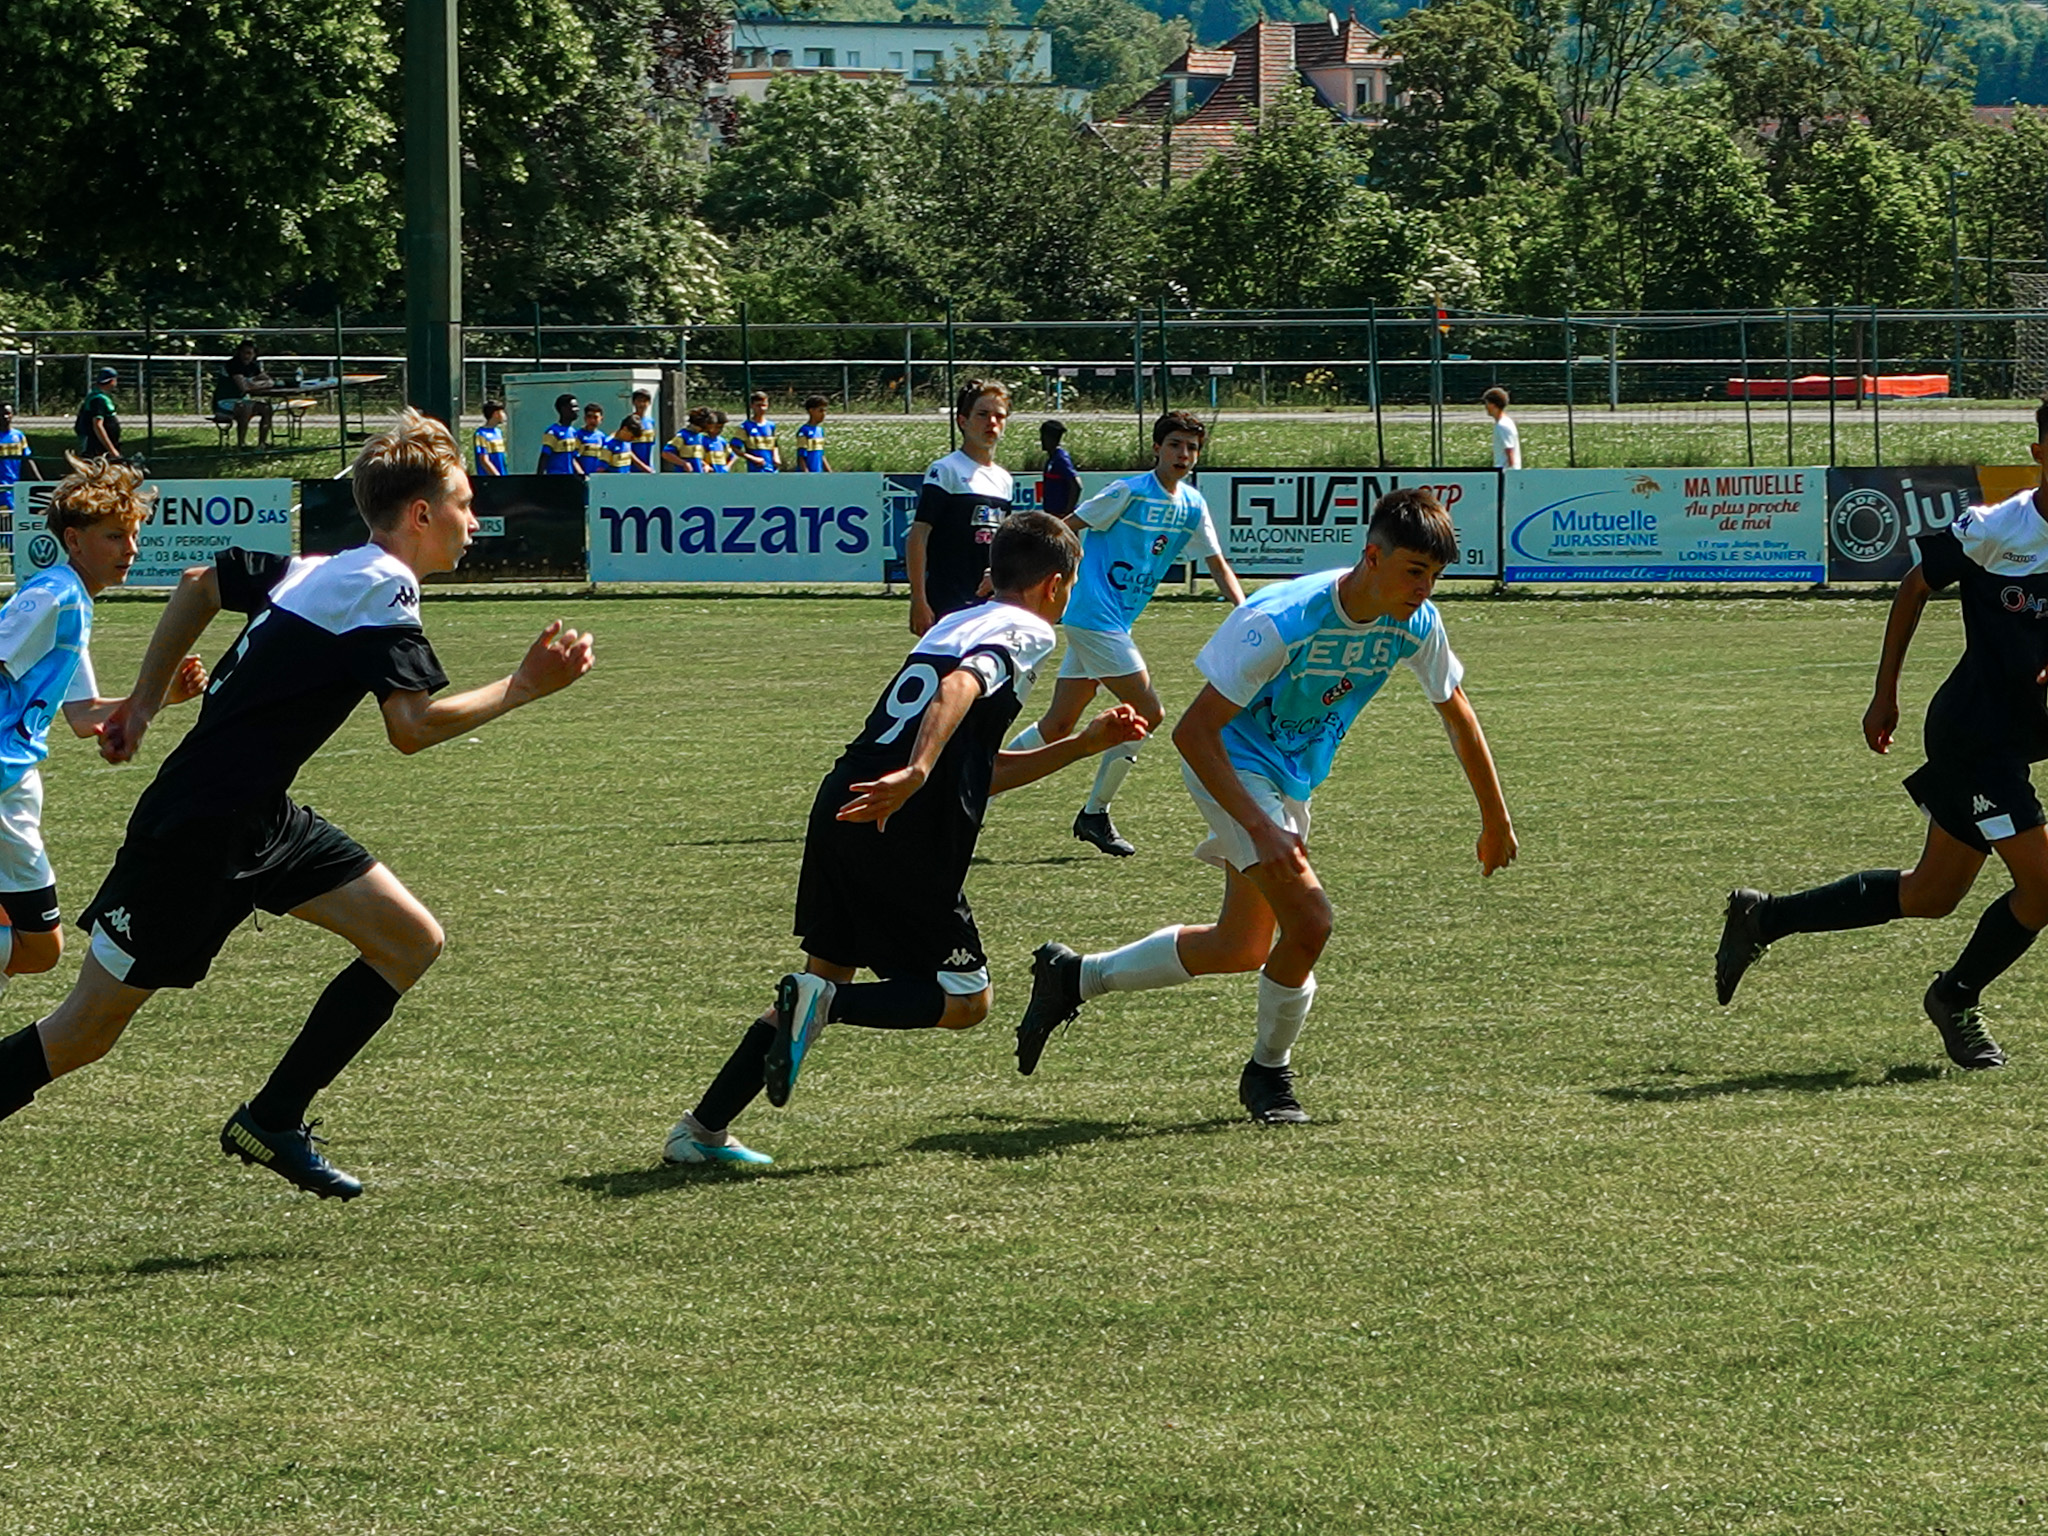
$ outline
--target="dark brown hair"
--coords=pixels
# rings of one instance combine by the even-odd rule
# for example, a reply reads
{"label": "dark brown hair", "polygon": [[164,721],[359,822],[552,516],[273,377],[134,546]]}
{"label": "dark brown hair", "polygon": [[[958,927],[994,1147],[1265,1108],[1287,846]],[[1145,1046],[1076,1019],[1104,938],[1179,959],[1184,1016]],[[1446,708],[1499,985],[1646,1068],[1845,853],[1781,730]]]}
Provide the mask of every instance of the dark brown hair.
{"label": "dark brown hair", "polygon": [[1368,541],[1385,552],[1403,550],[1421,554],[1448,568],[1458,560],[1457,536],[1450,516],[1434,494],[1425,487],[1410,487],[1386,493],[1375,505],[1368,528]]}
{"label": "dark brown hair", "polygon": [[1200,418],[1187,411],[1170,411],[1161,415],[1154,424],[1152,438],[1154,447],[1159,448],[1170,433],[1179,432],[1194,437],[1199,445],[1205,443],[1207,428]]}
{"label": "dark brown hair", "polygon": [[1014,513],[999,523],[990,547],[991,586],[997,593],[1025,591],[1051,575],[1071,577],[1078,567],[1081,554],[1079,540],[1062,519],[1034,510]]}

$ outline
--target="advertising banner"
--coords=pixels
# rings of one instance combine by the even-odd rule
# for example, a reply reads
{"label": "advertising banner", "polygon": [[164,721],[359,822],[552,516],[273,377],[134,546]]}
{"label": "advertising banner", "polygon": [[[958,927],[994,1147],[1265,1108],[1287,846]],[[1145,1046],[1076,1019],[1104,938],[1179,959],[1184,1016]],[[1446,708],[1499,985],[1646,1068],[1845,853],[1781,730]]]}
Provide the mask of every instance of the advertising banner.
{"label": "advertising banner", "polygon": [[1817,467],[1777,469],[1529,470],[1506,473],[1504,579],[1510,582],[1823,582],[1827,576],[1826,471]]}
{"label": "advertising banner", "polygon": [[1896,581],[1904,577],[1919,558],[1913,539],[1945,529],[1970,506],[1983,500],[1976,470],[1969,467],[1944,466],[1915,468],[1838,468],[1827,471],[1829,552],[1828,579],[1832,582]]}
{"label": "advertising banner", "polygon": [[[900,583],[908,580],[902,557],[903,542],[915,514],[917,499],[925,473],[891,473],[881,475],[887,534],[887,569],[882,579]],[[1013,473],[1012,509],[1017,511],[1042,509],[1042,475],[1035,471]],[[1098,493],[1124,476],[1112,473],[1085,472],[1080,475],[1082,500]]]}
{"label": "advertising banner", "polygon": [[[583,581],[588,578],[585,551],[585,480],[578,476],[514,475],[472,478],[474,511],[480,530],[457,571],[428,579],[435,583],[474,584],[501,581]],[[305,482],[301,516],[301,550],[306,553],[331,553],[364,544],[368,533],[354,505],[351,483],[344,479]]]}
{"label": "advertising banner", "polygon": [[587,480],[590,579],[595,582],[870,582],[880,580],[886,548],[883,476],[871,472],[819,475],[610,475]]}
{"label": "advertising banner", "polygon": [[1354,563],[1362,550],[1372,507],[1387,492],[1417,486],[1430,488],[1450,513],[1458,536],[1460,559],[1446,576],[1496,578],[1501,575],[1502,472],[1492,470],[1381,469],[1352,471],[1223,471],[1198,473],[1195,480],[1209,503],[1228,558],[1239,573],[1257,576],[1287,576]]}
{"label": "advertising banner", "polygon": [[[126,583],[130,587],[174,587],[185,568],[210,562],[217,551],[230,546],[287,554],[292,553],[292,511],[295,486],[289,479],[150,480],[159,493],[152,515],[140,531],[138,556]],[[19,484],[15,490],[28,504],[16,511],[15,566],[18,578],[49,567],[63,558],[59,542],[45,530],[43,511],[54,481]]]}

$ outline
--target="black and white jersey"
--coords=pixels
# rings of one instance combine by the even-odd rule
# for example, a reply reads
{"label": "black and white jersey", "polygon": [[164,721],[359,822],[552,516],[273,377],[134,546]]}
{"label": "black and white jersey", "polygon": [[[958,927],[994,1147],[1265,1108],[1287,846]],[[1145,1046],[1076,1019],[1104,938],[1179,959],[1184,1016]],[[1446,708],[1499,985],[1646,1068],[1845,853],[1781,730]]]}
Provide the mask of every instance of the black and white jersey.
{"label": "black and white jersey", "polygon": [[930,465],[920,489],[914,521],[928,525],[931,531],[926,549],[925,599],[939,618],[980,604],[979,587],[989,563],[990,545],[997,527],[1012,508],[1013,484],[1011,473],[999,465],[981,465],[963,451],[956,451]]}
{"label": "black and white jersey", "polygon": [[994,761],[1035,682],[1038,668],[1057,645],[1055,631],[1044,620],[1016,605],[991,600],[943,619],[922,637],[882,693],[857,737],[847,745],[827,782],[839,789],[902,769],[911,759],[926,708],[937,698],[942,680],[959,669],[975,675],[981,692],[942,751],[927,781],[891,820],[886,834],[893,839],[900,828],[914,838],[913,825],[950,843],[964,836],[969,852],[985,812]]}
{"label": "black and white jersey", "polygon": [[1958,585],[1965,633],[1965,652],[1931,702],[1925,724],[1925,748],[1929,759],[1950,762],[1996,759],[2030,762],[2048,758],[2048,712],[2037,676],[2048,663],[2048,523],[2036,508],[2034,491],[2026,491],[1992,507],[1970,509],[1948,529],[1918,540],[1923,575],[1934,590]]}
{"label": "black and white jersey", "polygon": [[223,608],[251,616],[232,648],[216,666],[197,722],[165,762],[131,816],[130,833],[157,838],[196,820],[270,822],[282,810],[295,774],[368,694],[382,700],[397,691],[439,691],[448,681],[420,626],[418,578],[406,565],[373,544],[328,557],[295,557],[230,548],[218,553],[215,563]]}

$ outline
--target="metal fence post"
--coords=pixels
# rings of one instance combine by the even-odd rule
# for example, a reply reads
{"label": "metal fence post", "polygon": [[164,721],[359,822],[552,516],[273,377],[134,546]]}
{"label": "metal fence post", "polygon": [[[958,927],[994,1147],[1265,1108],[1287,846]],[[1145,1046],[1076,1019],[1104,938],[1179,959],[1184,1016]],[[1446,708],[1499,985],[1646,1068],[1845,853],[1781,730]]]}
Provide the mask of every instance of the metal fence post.
{"label": "metal fence post", "polygon": [[1378,337],[1377,301],[1369,301],[1368,344],[1369,391],[1373,407],[1376,443],[1376,460],[1378,467],[1386,467],[1383,412],[1383,394],[1381,385]]}
{"label": "metal fence post", "polygon": [[740,333],[742,357],[742,389],[743,401],[750,401],[753,390],[750,324],[748,302],[742,301],[739,312]]}
{"label": "metal fence post", "polygon": [[346,408],[344,375],[345,359],[342,309],[337,305],[334,322],[337,431],[337,446],[340,465],[343,471],[347,470],[349,461],[346,422]]}
{"label": "metal fence post", "polygon": [[543,345],[541,307],[537,299],[533,304],[533,346],[534,366],[536,371],[542,371],[544,350]]}
{"label": "metal fence post", "polygon": [[913,325],[906,321],[903,326],[904,361],[903,394],[904,413],[907,417],[913,413]]}
{"label": "metal fence post", "polygon": [[1786,466],[1792,466],[1795,457],[1793,404],[1794,344],[1792,311],[1789,306],[1784,311],[1785,334],[1784,385],[1786,409]]}
{"label": "metal fence post", "polygon": [[1828,375],[1827,380],[1829,449],[1829,462],[1832,467],[1837,461],[1837,410],[1838,394],[1837,381],[1838,361],[1837,312],[1831,305],[1827,312]]}
{"label": "metal fence post", "polygon": [[1565,310],[1563,317],[1563,326],[1565,381],[1565,400],[1567,416],[1568,466],[1576,468],[1575,419],[1575,383],[1576,361],[1575,329],[1570,310]]}
{"label": "metal fence post", "polygon": [[1445,452],[1445,434],[1443,388],[1442,334],[1433,312],[1427,326],[1430,349],[1431,462],[1433,467],[1441,467]]}
{"label": "metal fence post", "polygon": [[145,455],[153,455],[155,447],[154,440],[154,423],[153,396],[150,385],[155,341],[153,317],[145,317],[145,355],[140,379],[146,424],[145,445]]}
{"label": "metal fence post", "polygon": [[1618,411],[1618,335],[1619,327],[1618,322],[1608,325],[1608,400],[1610,412]]}
{"label": "metal fence post", "polygon": [[1881,420],[1882,382],[1882,354],[1879,336],[1879,323],[1877,307],[1873,304],[1870,308],[1869,328],[1872,369],[1871,409],[1873,461],[1877,467],[1882,467]]}
{"label": "metal fence post", "polygon": [[952,300],[946,300],[945,313],[946,361],[946,385],[945,394],[949,427],[949,451],[957,445],[957,411],[953,408],[957,401],[958,391],[955,374],[957,362]]}
{"label": "metal fence post", "polygon": [[1750,374],[1747,334],[1747,313],[1738,318],[1738,342],[1745,434],[1747,464],[1752,468],[1755,464],[1755,446],[1752,408],[1753,396]]}
{"label": "metal fence post", "polygon": [[1158,300],[1159,372],[1159,398],[1161,415],[1171,410],[1169,348],[1168,343],[1166,302],[1163,291]]}
{"label": "metal fence post", "polygon": [[1133,362],[1133,394],[1134,414],[1139,441],[1142,445],[1144,433],[1145,386],[1144,319],[1142,309],[1134,315],[1132,330]]}

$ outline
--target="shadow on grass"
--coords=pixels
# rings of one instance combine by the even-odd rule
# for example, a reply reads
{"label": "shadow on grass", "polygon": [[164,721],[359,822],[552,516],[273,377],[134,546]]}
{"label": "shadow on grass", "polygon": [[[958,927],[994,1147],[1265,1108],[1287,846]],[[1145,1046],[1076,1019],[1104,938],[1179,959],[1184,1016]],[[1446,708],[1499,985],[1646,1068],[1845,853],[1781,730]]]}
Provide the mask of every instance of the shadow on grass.
{"label": "shadow on grass", "polygon": [[[218,1252],[200,1255],[152,1255],[129,1262],[0,1268],[0,1295],[18,1297],[78,1297],[97,1291],[125,1288],[130,1282],[167,1274],[213,1274],[238,1265],[283,1263],[299,1257],[282,1251]],[[16,1281],[45,1282],[41,1285],[15,1286]]]}
{"label": "shadow on grass", "polygon": [[1941,1079],[1945,1074],[1942,1068],[1922,1063],[1894,1065],[1877,1077],[1852,1069],[1805,1073],[1757,1073],[1697,1083],[1669,1083],[1619,1086],[1595,1090],[1596,1096],[1618,1102],[1674,1103],[1762,1092],[1826,1093]]}
{"label": "shadow on grass", "polygon": [[661,845],[665,847],[698,848],[756,845],[792,845],[801,843],[803,839],[801,835],[774,837],[729,837],[667,842]]}
{"label": "shadow on grass", "polygon": [[970,862],[976,866],[993,866],[1000,865],[1008,867],[1059,866],[1087,863],[1100,860],[1100,854],[1075,854],[1051,855],[1034,858],[995,858],[979,854],[973,856]]}
{"label": "shadow on grass", "polygon": [[1248,1124],[1240,1115],[1180,1124],[1156,1125],[1004,1115],[974,1111],[954,1118],[974,1123],[971,1128],[938,1132],[907,1142],[906,1151],[959,1154],[978,1159],[1026,1159],[1072,1146],[1145,1140],[1166,1136],[1205,1135]]}
{"label": "shadow on grass", "polygon": [[559,1181],[563,1186],[610,1199],[628,1200],[682,1189],[782,1181],[805,1178],[852,1176],[884,1165],[878,1161],[856,1163],[800,1166],[740,1166],[728,1164],[663,1165],[568,1176]]}

